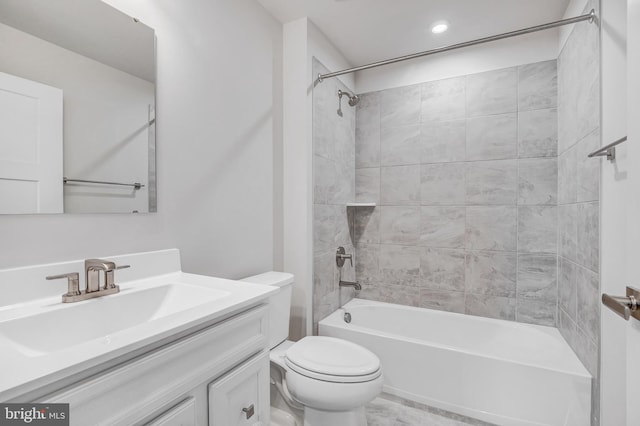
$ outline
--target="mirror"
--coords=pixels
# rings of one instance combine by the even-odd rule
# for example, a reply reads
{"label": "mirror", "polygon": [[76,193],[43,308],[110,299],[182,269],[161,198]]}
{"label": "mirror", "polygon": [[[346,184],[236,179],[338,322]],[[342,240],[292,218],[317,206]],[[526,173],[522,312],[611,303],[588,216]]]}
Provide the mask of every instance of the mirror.
{"label": "mirror", "polygon": [[138,213],[156,212],[155,137],[155,35],[154,30],[99,0],[0,0],[0,214],[69,213]]}

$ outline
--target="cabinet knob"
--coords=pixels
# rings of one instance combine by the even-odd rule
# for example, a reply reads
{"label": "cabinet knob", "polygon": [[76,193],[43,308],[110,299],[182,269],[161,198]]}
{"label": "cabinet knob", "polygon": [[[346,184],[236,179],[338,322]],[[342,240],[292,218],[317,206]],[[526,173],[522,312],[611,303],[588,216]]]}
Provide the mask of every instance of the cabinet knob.
{"label": "cabinet knob", "polygon": [[246,419],[250,419],[254,414],[255,410],[254,409],[254,404],[249,405],[251,406],[242,409],[242,410],[246,415]]}

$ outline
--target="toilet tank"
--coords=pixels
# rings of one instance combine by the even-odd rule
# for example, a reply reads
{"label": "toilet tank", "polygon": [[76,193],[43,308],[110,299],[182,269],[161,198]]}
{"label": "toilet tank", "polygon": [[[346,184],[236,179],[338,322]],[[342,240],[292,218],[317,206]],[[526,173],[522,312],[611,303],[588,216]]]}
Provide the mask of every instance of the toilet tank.
{"label": "toilet tank", "polygon": [[279,287],[279,291],[268,298],[269,305],[269,346],[271,349],[287,339],[289,332],[290,309],[291,299],[292,285],[294,281],[294,275],[287,273],[271,271],[261,274],[245,278],[240,281],[263,285],[267,285]]}

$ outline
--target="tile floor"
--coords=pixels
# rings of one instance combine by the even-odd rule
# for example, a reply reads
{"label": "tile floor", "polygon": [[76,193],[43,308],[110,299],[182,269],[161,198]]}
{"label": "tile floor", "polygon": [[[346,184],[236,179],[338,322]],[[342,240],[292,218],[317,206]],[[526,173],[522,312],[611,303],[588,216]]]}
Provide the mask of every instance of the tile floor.
{"label": "tile floor", "polygon": [[368,426],[399,426],[403,425],[412,426],[488,426],[491,424],[445,412],[444,412],[404,401],[387,395],[376,398],[376,399],[366,406],[366,416]]}

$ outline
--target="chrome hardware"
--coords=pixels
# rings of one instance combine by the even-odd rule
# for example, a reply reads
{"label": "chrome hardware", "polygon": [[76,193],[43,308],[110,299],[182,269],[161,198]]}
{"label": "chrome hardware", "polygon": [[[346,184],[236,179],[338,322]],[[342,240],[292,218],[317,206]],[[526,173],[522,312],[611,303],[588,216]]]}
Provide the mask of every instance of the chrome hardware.
{"label": "chrome hardware", "polygon": [[248,407],[241,410],[246,414],[246,418],[247,420],[251,418],[254,414],[255,412],[254,408],[254,404],[252,404]]}
{"label": "chrome hardware", "polygon": [[344,315],[344,321],[347,323],[351,323],[352,317],[351,319],[351,314],[347,312],[345,312]]}
{"label": "chrome hardware", "polygon": [[340,280],[339,283],[339,287],[352,287],[356,290],[358,291],[362,289],[361,285],[359,283],[355,282],[344,281]]}
{"label": "chrome hardware", "polygon": [[528,34],[536,32],[585,21],[592,23],[597,22],[597,15],[593,9],[587,14],[535,26],[473,40],[436,48],[429,50],[384,60],[325,74],[319,74],[315,82],[320,83],[326,79],[373,68],[422,57],[441,53],[449,51],[504,39]]}
{"label": "chrome hardware", "polygon": [[346,259],[349,259],[352,268],[353,266],[353,261],[352,254],[346,254],[345,248],[341,246],[337,248],[336,255],[336,263],[339,268],[343,268]]}
{"label": "chrome hardware", "polygon": [[602,303],[627,321],[631,317],[640,320],[640,290],[628,286],[626,289],[626,297],[612,296],[605,294],[602,295]]}
{"label": "chrome hardware", "polygon": [[71,273],[45,277],[48,280],[53,280],[67,278],[68,280],[68,292],[62,295],[62,302],[68,302],[73,300],[68,300],[81,294],[79,287],[79,273],[75,272]]}
{"label": "chrome hardware", "polygon": [[589,158],[601,156],[606,156],[607,160],[611,161],[615,160],[616,156],[616,150],[615,146],[627,141],[627,137],[625,136],[605,146],[600,148],[593,152],[587,155]]}
{"label": "chrome hardware", "polygon": [[[62,303],[69,303],[81,301],[97,297],[118,293],[120,288],[114,283],[114,271],[118,269],[130,268],[129,265],[116,266],[115,263],[98,259],[86,259],[85,266],[86,287],[84,291],[79,291],[79,273],[74,273],[45,277],[48,279],[69,278],[69,283],[68,292],[62,296]],[[100,289],[100,275],[102,271],[105,275],[104,282],[104,287]]]}
{"label": "chrome hardware", "polygon": [[131,183],[131,184],[127,183],[123,183],[107,181],[100,181],[80,179],[71,179],[63,176],[63,184],[72,183],[85,183],[105,185],[133,187],[136,191],[146,186],[138,182]]}

